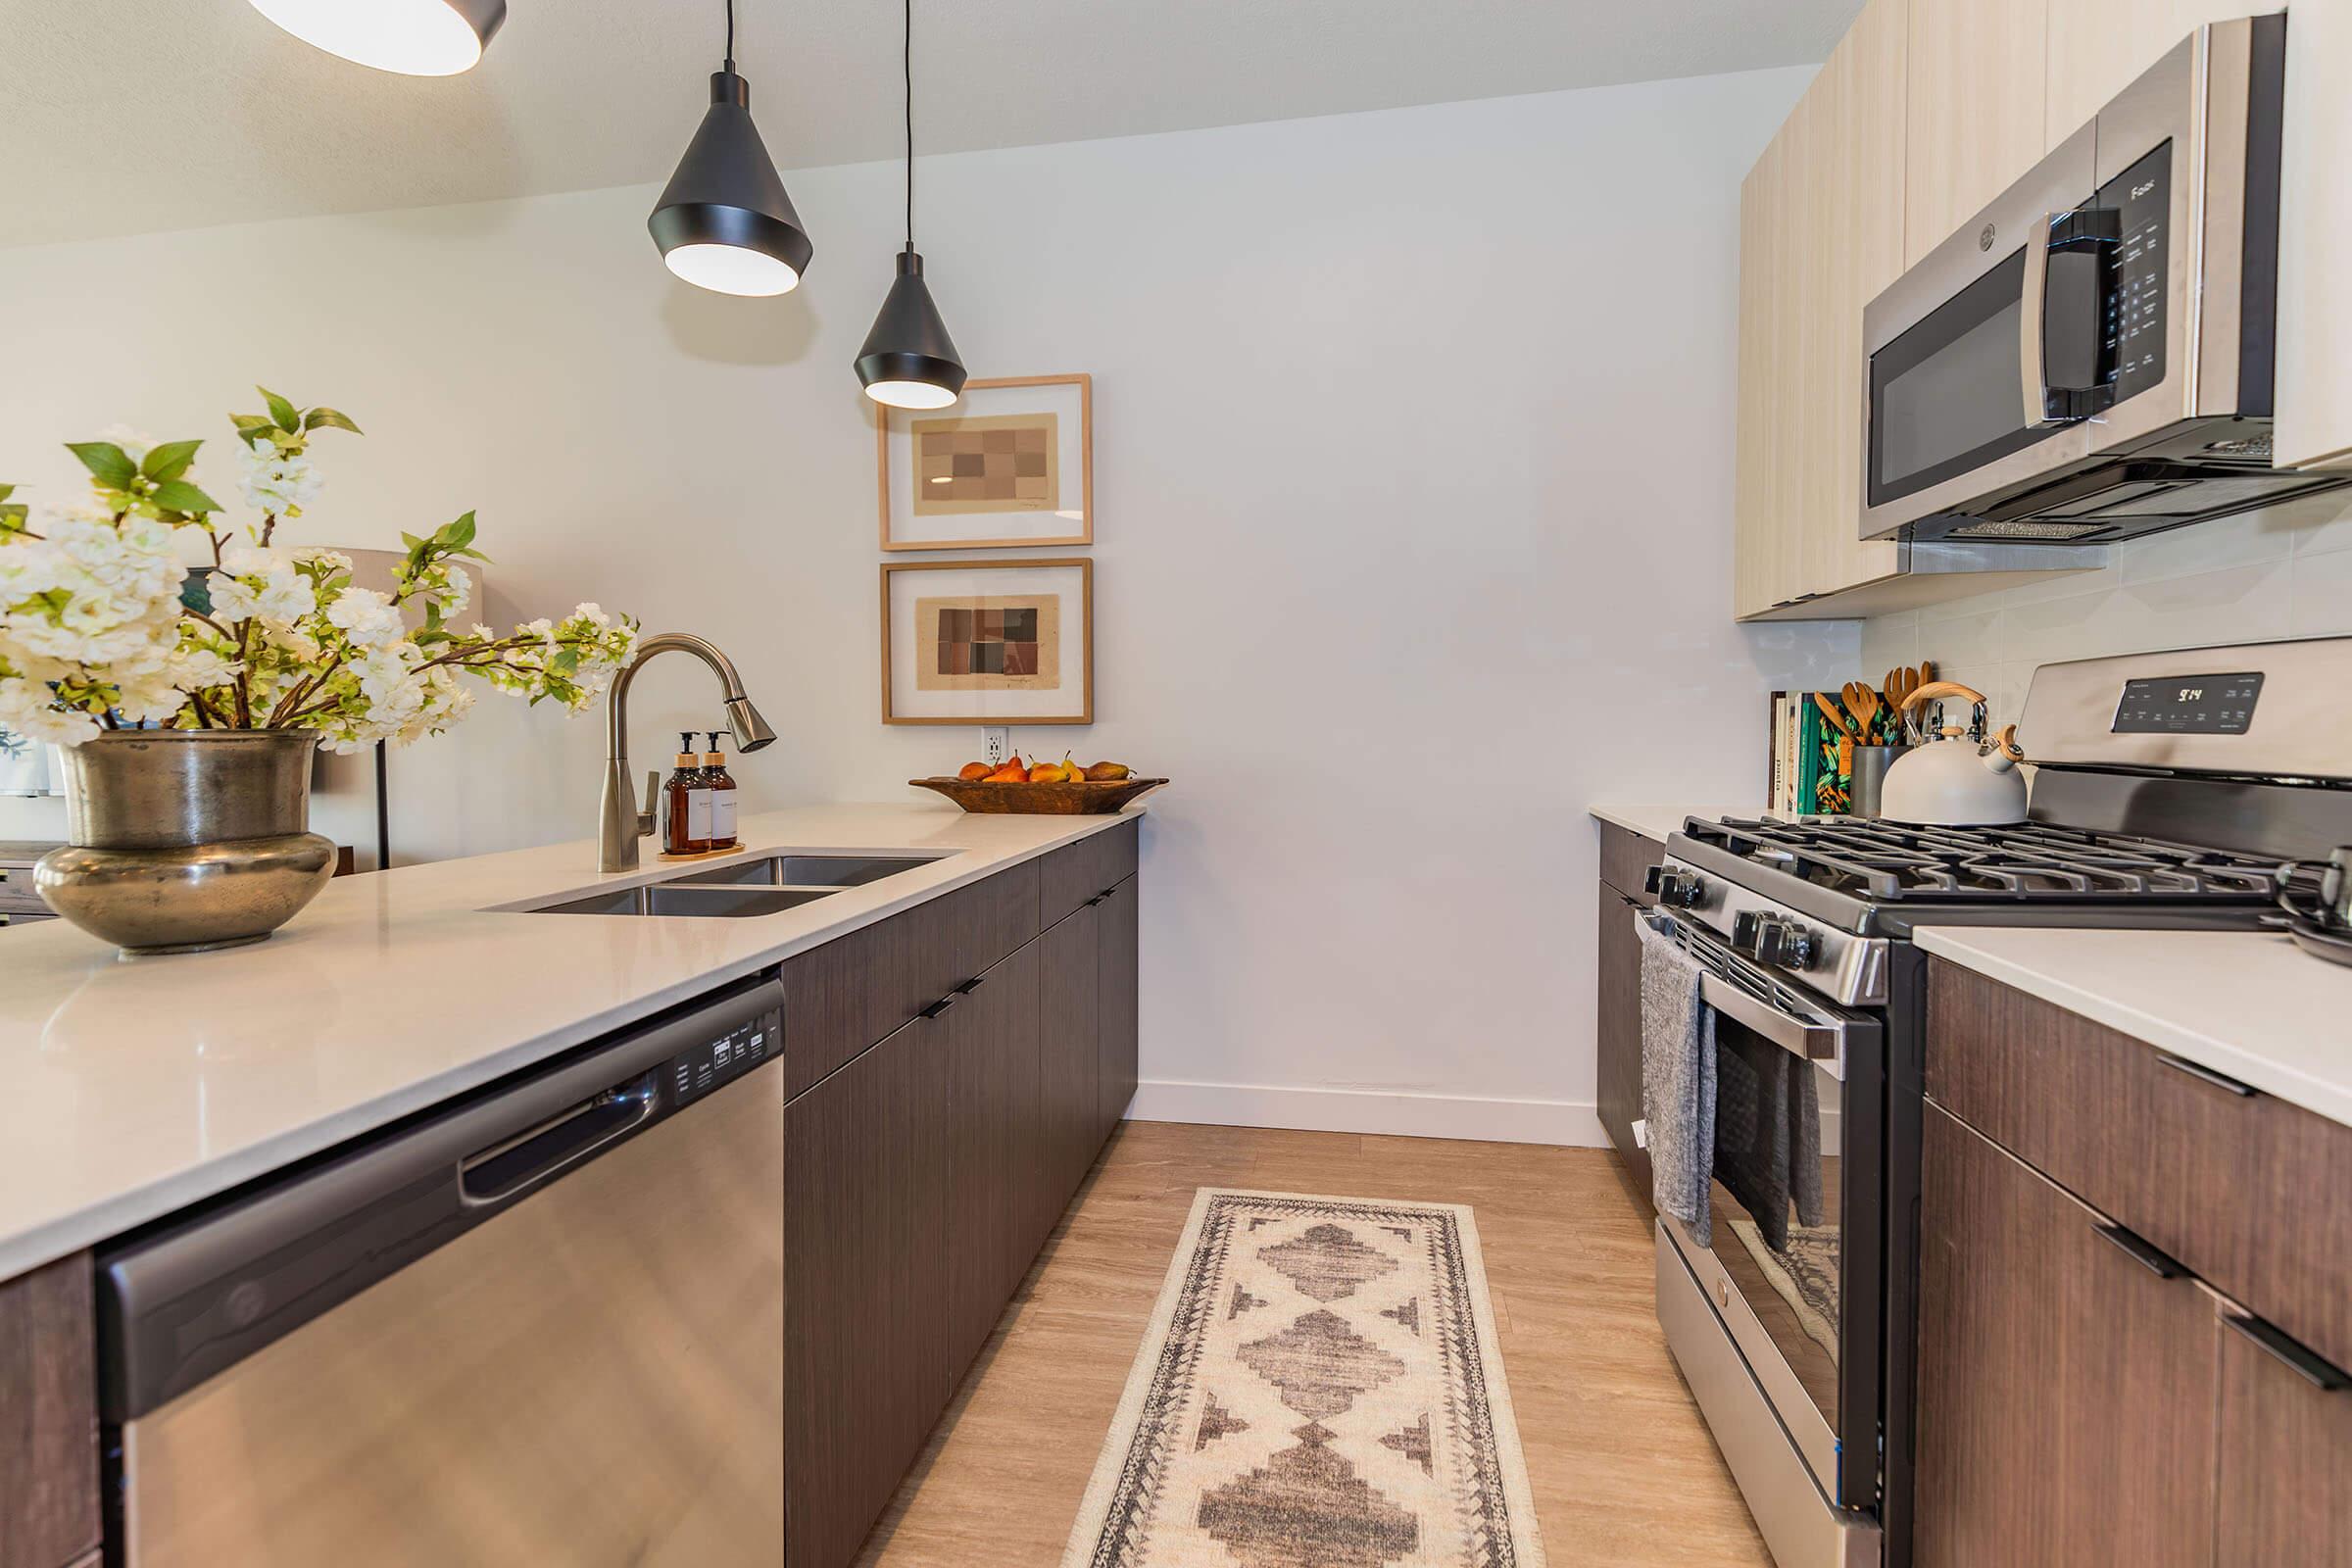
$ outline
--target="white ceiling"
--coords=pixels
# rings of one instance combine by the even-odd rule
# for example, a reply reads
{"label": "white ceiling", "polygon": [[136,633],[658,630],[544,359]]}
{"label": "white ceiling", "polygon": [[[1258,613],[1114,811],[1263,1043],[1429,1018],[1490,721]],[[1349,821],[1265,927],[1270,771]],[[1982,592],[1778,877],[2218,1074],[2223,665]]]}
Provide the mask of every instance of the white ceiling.
{"label": "white ceiling", "polygon": [[[368,211],[645,182],[664,177],[700,116],[720,49],[721,0],[510,0],[510,19],[479,69],[447,80],[389,76],[325,56],[287,36],[240,0],[0,0],[0,247],[322,213]],[[1856,0],[927,0],[916,8],[917,145],[930,152],[1048,143],[1821,61],[1860,3]],[[764,137],[780,167],[810,167],[897,156],[900,142],[899,6],[888,0],[739,0],[738,56]]]}

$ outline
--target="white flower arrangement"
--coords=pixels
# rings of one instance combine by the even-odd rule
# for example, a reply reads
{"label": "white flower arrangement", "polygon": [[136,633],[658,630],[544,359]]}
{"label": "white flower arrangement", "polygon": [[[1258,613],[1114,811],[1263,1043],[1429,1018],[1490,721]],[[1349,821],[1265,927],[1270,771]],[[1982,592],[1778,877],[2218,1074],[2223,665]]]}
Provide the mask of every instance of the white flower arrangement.
{"label": "white flower arrangement", "polygon": [[[438,733],[464,715],[474,700],[461,670],[534,704],[551,698],[573,712],[591,706],[634,654],[637,625],[585,603],[560,623],[539,618],[503,636],[480,624],[459,632],[449,622],[471,602],[472,582],[460,561],[480,561],[472,512],[426,536],[402,535],[407,552],[389,594],[353,585],[351,560],[328,550],[287,550],[273,543],[279,523],[299,517],[323,483],[308,446],[321,428],[360,433],[354,421],[331,408],[301,409],[264,388],[266,415],[231,415],[239,440],[240,489],[261,519],[242,528],[222,526],[221,508],[189,476],[201,440],[157,443],[118,427],[99,440],[68,445],[91,475],[91,497],[37,515],[0,484],[0,733],[71,747],[122,726],[315,730],[337,752]],[[175,534],[199,529],[214,566],[197,582],[180,565]]]}

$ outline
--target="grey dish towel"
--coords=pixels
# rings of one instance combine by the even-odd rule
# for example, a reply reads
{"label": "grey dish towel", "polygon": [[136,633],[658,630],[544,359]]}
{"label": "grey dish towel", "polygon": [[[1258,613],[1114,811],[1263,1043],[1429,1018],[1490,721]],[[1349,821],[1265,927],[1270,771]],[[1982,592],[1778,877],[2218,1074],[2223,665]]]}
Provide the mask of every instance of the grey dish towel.
{"label": "grey dish towel", "polygon": [[1638,912],[1634,915],[1642,940],[1641,1002],[1642,1036],[1642,1098],[1654,1201],[1659,1210],[1685,1223],[1699,1246],[1711,1246],[1710,1190],[1714,1158],[1717,1083],[1717,1057],[1713,1012],[1700,999],[1701,968],[1684,950]]}
{"label": "grey dish towel", "polygon": [[1758,1233],[1773,1251],[1788,1250],[1791,1205],[1800,1224],[1821,1225],[1823,1206],[1818,1096],[1813,1064],[1745,1029],[1735,1027],[1717,1033],[1718,1102],[1712,1172],[1756,1221]]}

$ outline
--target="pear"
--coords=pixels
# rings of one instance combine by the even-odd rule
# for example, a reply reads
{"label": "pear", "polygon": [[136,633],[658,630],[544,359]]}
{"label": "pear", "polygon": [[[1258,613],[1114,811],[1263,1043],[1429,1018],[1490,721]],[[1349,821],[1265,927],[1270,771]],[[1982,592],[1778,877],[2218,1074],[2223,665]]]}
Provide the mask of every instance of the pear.
{"label": "pear", "polygon": [[1099,761],[1084,769],[1084,777],[1091,781],[1120,781],[1130,777],[1132,771],[1128,765],[1111,761]]}

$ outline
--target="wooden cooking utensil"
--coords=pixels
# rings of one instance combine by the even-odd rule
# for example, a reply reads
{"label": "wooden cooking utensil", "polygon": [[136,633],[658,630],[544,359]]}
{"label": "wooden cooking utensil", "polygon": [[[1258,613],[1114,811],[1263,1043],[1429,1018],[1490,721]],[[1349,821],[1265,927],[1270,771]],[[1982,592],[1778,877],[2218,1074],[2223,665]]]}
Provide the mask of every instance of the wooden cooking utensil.
{"label": "wooden cooking utensil", "polygon": [[1852,738],[1855,732],[1851,723],[1837,704],[1832,702],[1826,693],[1813,693],[1813,699],[1819,709],[1835,729],[1847,738]]}
{"label": "wooden cooking utensil", "polygon": [[1880,708],[1879,696],[1868,686],[1858,682],[1845,684],[1842,694],[1847,710],[1854,720],[1857,738],[1866,742],[1873,736]]}

